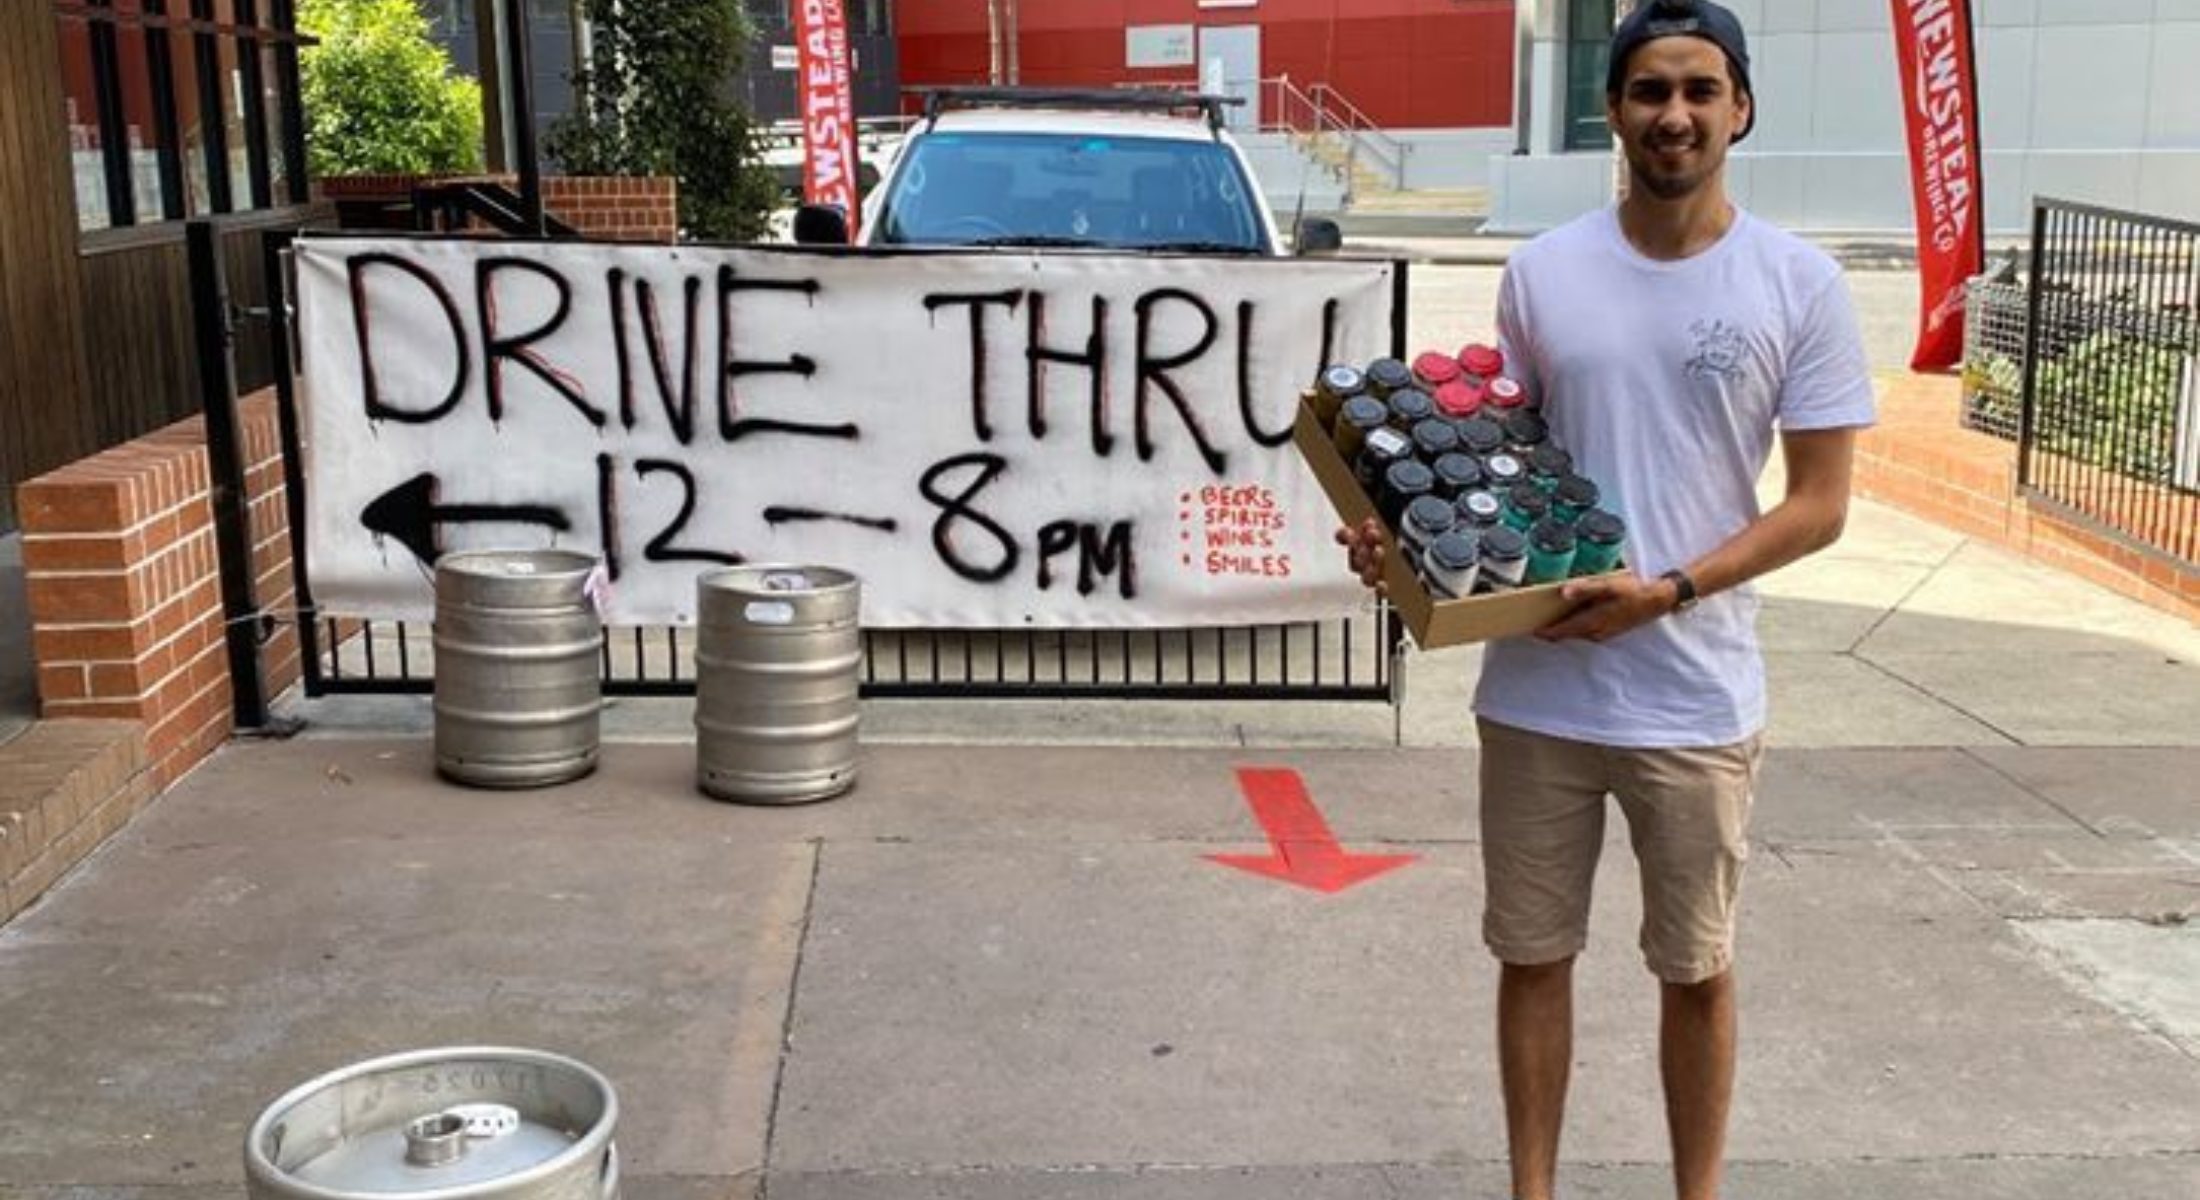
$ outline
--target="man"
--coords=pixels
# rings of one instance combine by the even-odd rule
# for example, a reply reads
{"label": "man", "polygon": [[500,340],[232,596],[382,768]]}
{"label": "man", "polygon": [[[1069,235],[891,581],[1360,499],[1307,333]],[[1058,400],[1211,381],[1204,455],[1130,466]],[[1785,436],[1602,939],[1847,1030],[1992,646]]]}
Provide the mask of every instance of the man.
{"label": "man", "polygon": [[[1627,818],[1645,893],[1641,948],[1661,987],[1660,1061],[1677,1194],[1684,1200],[1718,1196],[1735,1057],[1734,925],[1766,699],[1749,580],[1833,543],[1845,523],[1855,431],[1875,418],[1866,360],[1839,268],[1824,254],[1736,209],[1723,187],[1727,147],[1747,134],[1755,112],[1744,33],[1734,15],[1714,3],[1646,2],[1614,32],[1606,114],[1623,146],[1631,183],[1623,201],[1536,239],[1512,256],[1499,296],[1498,330],[1508,369],[1543,405],[1554,433],[1627,522],[1629,574],[1568,583],[1572,613],[1530,638],[1490,644],[1476,696],[1486,893],[1484,938],[1501,964],[1497,1034],[1516,1200],[1551,1200],[1572,1047],[1572,962],[1585,943],[1592,880],[1609,793]],[[1377,581],[1383,531],[1373,524],[1339,532],[1362,579]],[[1784,499],[1761,512],[1753,490],[1777,433],[1788,471]]]}

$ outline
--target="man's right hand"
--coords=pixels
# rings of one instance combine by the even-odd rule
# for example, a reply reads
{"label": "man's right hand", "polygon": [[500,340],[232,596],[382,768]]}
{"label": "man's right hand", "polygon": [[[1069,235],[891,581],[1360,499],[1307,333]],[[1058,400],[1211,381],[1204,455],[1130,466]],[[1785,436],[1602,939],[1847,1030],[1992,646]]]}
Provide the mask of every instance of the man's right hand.
{"label": "man's right hand", "polygon": [[1356,526],[1343,526],[1336,531],[1335,540],[1347,549],[1350,569],[1368,586],[1383,592],[1382,580],[1384,559],[1389,537],[1380,521],[1370,516]]}

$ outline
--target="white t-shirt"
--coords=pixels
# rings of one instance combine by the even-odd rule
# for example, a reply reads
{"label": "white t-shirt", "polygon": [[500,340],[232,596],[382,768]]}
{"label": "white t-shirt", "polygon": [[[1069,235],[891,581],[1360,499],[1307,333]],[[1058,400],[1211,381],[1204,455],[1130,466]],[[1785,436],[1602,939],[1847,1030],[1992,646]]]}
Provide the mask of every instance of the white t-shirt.
{"label": "white t-shirt", "polygon": [[[1740,211],[1719,243],[1683,261],[1653,261],[1632,248],[1612,207],[1583,217],[1530,242],[1512,256],[1500,291],[1498,330],[1508,369],[1542,405],[1555,439],[1602,489],[1603,505],[1626,520],[1626,559],[1644,579],[1692,561],[1722,544],[1760,515],[1755,488],[1779,428],[1789,431],[1868,426],[1875,420],[1874,395],[1856,318],[1837,264],[1816,248]],[[1660,619],[1600,645],[1579,639],[1553,644],[1526,637],[1499,639],[1487,651],[1474,707],[1485,718],[1549,735],[1626,747],[1700,747],[1737,743],[1762,730],[1765,718],[1764,664],[1756,639],[1757,596],[1746,586],[1705,598],[1693,611]]]}

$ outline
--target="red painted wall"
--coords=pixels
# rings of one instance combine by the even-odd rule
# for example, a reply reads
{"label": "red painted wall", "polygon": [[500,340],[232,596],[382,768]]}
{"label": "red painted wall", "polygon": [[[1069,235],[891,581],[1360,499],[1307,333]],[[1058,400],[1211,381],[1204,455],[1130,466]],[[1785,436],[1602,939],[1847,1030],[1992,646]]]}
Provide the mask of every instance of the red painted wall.
{"label": "red painted wall", "polygon": [[[1194,67],[1134,70],[1125,67],[1125,27],[1135,24],[1260,25],[1263,79],[1286,75],[1302,87],[1327,82],[1382,126],[1406,128],[1510,126],[1512,119],[1515,22],[1513,0],[1260,0],[1254,7],[1202,10],[1195,0],[1021,0],[1020,77],[1025,85],[1106,86],[1122,83],[1194,81]],[[985,0],[910,0],[895,6],[903,85],[985,83],[989,60]]]}

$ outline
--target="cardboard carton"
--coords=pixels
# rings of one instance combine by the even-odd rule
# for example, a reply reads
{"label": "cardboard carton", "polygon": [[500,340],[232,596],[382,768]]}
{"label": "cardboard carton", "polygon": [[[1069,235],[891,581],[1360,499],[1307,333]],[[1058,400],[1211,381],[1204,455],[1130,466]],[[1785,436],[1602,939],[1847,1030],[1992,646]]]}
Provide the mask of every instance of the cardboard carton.
{"label": "cardboard carton", "polygon": [[[1571,607],[1560,595],[1562,584],[1550,584],[1458,599],[1433,598],[1405,556],[1395,535],[1390,538],[1382,572],[1389,599],[1418,647],[1432,649],[1528,633],[1559,620]],[[1356,525],[1377,513],[1373,501],[1367,496],[1332,440],[1332,433],[1307,402],[1301,401],[1295,422],[1294,442],[1346,525]]]}

